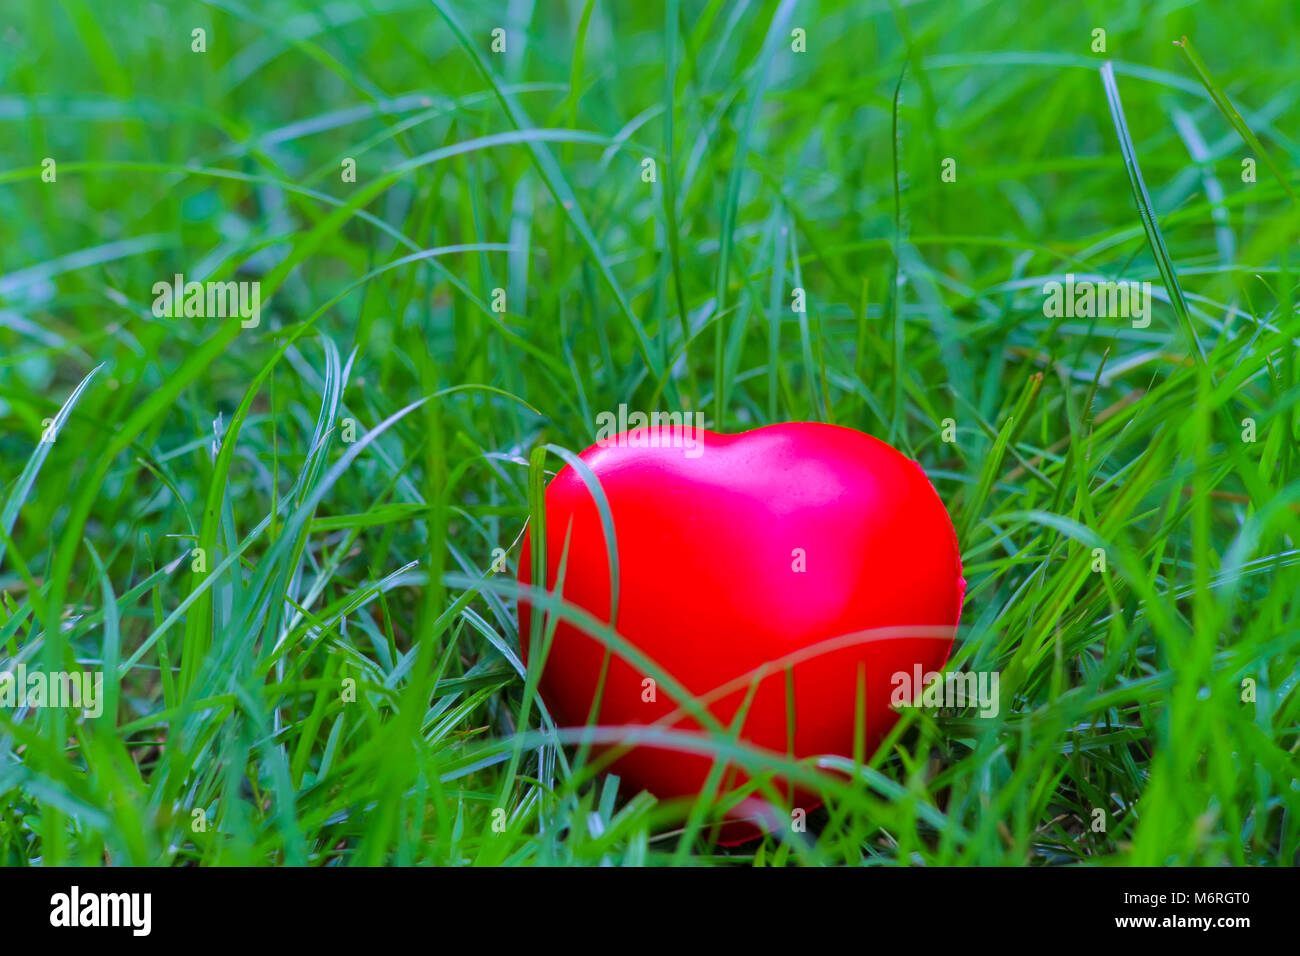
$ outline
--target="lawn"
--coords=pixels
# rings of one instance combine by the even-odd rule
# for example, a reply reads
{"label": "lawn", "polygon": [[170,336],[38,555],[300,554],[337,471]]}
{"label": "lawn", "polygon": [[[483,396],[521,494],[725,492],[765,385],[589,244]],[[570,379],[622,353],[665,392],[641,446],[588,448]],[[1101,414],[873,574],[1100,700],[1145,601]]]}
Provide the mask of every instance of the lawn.
{"label": "lawn", "polygon": [[[1294,865],[1300,861],[1300,320],[1297,316],[1300,9],[1282,0],[1047,2],[968,0],[567,2],[11,0],[0,14],[0,671],[100,674],[102,714],[0,699],[0,865]],[[779,769],[825,792],[806,828],[726,848],[710,839],[717,807],[666,805],[624,786],[552,722],[520,653],[515,575],[540,484],[596,439],[599,418],[620,409],[701,411],[714,432],[803,420],[850,426],[919,460],[954,519],[968,587],[950,668],[1000,675],[1001,709],[910,708],[876,751]],[[716,731],[707,743],[720,758],[744,760],[746,742]]]}

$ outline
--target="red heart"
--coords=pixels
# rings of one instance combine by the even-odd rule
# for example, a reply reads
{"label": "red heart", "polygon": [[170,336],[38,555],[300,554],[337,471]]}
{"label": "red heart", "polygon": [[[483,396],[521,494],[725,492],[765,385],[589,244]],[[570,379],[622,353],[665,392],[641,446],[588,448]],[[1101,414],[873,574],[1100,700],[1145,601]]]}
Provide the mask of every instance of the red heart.
{"label": "red heart", "polygon": [[[868,756],[898,717],[890,703],[895,674],[939,671],[949,655],[964,593],[957,539],[945,508],[919,465],[877,439],[847,428],[815,423],[789,423],[732,435],[667,425],[633,430],[588,448],[580,456],[601,484],[612,515],[620,566],[616,630],[699,698],[765,664],[846,634],[828,651],[793,662],[794,757],[852,754],[859,669],[865,676],[865,738]],[[547,588],[553,590],[569,534],[563,597],[607,624],[610,612],[609,564],[598,506],[581,475],[567,465],[546,488]],[[560,726],[586,725],[605,657],[605,644],[560,620],[544,665],[540,694]],[[601,726],[647,725],[665,719],[674,730],[699,730],[659,683],[653,703],[643,700],[647,673],[615,654],[609,664],[596,721]],[[712,762],[710,757],[642,744],[619,758],[612,767],[635,791],[643,788],[662,799],[696,796],[703,787]],[[744,722],[741,738],[783,756],[788,752],[786,672],[783,665],[761,680]],[[745,698],[750,680],[707,707],[726,728]],[[751,822],[736,822],[759,803],[732,809],[722,842],[739,842],[761,832]],[[520,641],[528,655],[529,606],[520,600]],[[529,537],[525,534],[519,579],[531,582]],[[916,628],[921,637],[910,633],[858,634],[868,628]],[[805,811],[821,802],[799,793]],[[748,778],[739,773],[727,781],[732,787]]]}

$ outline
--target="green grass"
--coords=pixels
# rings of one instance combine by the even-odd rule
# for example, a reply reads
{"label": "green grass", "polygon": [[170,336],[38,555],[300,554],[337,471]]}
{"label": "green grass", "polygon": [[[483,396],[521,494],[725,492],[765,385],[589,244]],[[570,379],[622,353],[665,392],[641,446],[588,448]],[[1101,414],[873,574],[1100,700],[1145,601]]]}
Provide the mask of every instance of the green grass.
{"label": "green grass", "polygon": [[[1293,4],[911,2],[543,4],[517,24],[500,4],[390,0],[253,4],[7,3],[0,27],[0,666],[104,671],[108,706],[99,720],[69,710],[0,708],[0,864],[1294,864],[1300,861],[1300,547],[1300,322],[1295,311],[1300,18]],[[955,519],[969,586],[952,666],[1002,672],[1002,713],[908,711],[878,752],[816,766],[772,767],[720,729],[705,742],[719,756],[821,785],[829,800],[808,829],[725,850],[708,842],[713,807],[666,807],[597,773],[598,728],[557,732],[520,658],[516,619],[518,542],[547,475],[595,440],[596,414],[625,402],[635,409],[702,408],[715,431],[793,420],[833,421],[884,438],[923,463]],[[1043,286],[1068,274],[1152,282],[1152,323],[1045,316]],[[153,315],[151,286],[179,272],[196,279],[261,281],[262,323]],[[533,600],[619,644],[616,632],[538,594]],[[491,51],[492,28],[507,28],[507,53]],[[807,53],[791,51],[793,28],[807,30]],[[207,52],[191,52],[192,29],[206,29]]]}

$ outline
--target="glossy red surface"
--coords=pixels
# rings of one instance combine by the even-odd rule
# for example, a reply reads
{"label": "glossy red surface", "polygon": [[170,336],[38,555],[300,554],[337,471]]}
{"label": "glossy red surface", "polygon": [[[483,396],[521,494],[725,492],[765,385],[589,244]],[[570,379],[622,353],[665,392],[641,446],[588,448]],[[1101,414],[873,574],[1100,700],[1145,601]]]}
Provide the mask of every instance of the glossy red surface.
{"label": "glossy red surface", "polygon": [[[949,655],[964,591],[957,540],[948,514],[921,467],[883,442],[848,428],[793,422],[733,435],[663,427],[657,434],[661,447],[633,447],[653,431],[635,430],[580,455],[601,483],[613,514],[620,569],[618,632],[700,696],[761,666],[831,639],[875,628],[904,628],[901,632],[847,637],[829,651],[794,663],[794,755],[852,754],[856,686],[860,664],[865,674],[865,708],[868,754],[898,717],[890,705],[894,673],[940,670]],[[546,489],[548,587],[554,587],[568,526],[572,525],[563,596],[607,623],[610,605],[608,561],[596,502],[575,469],[565,466]],[[604,645],[561,621],[544,667],[540,694],[561,727],[586,724],[604,655]],[[695,796],[701,789],[712,763],[707,757],[641,745],[614,763],[627,795],[643,788],[663,799]],[[698,729],[659,683],[656,702],[643,701],[643,670],[616,656],[610,663],[597,722],[605,727],[664,721],[676,729]],[[786,678],[780,668],[761,682],[744,724],[742,737],[779,755],[787,751]],[[745,697],[747,680],[708,706],[727,725]],[[735,821],[723,827],[723,842],[735,842],[759,834],[753,823]],[[519,580],[530,582],[530,540],[525,536]],[[520,633],[528,653],[529,606],[520,602]],[[818,798],[797,793],[794,804],[811,810]]]}

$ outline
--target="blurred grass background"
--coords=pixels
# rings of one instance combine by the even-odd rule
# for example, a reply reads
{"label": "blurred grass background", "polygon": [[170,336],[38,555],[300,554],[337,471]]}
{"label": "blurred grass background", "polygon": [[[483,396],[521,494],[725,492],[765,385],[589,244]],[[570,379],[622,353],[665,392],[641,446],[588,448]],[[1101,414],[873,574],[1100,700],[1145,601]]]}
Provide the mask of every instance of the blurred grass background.
{"label": "blurred grass background", "polygon": [[[60,710],[0,709],[0,862],[8,864],[749,863],[1297,863],[1298,428],[1293,198],[1213,102],[1225,92],[1289,182],[1297,157],[1298,8],[1286,2],[668,2],[107,3],[7,2],[0,27],[0,665],[105,670],[110,709],[97,721]],[[835,779],[809,830],[721,851],[677,808],[626,792],[573,757],[526,688],[513,616],[516,541],[528,516],[529,452],[549,442],[576,452],[594,441],[596,413],[632,408],[702,408],[715,431],[789,420],[835,421],[886,439],[923,463],[955,518],[970,586],[953,666],[1003,672],[999,718],[909,711],[879,753]],[[1046,317],[1042,286],[1067,274],[1154,283],[1152,323]],[[151,288],[174,276],[261,282],[262,323],[153,315]],[[1161,240],[1147,237],[1099,69],[1108,59]],[[1214,78],[1208,89],[1174,41],[1187,34]],[[743,760],[744,746],[717,738],[717,753]]]}

